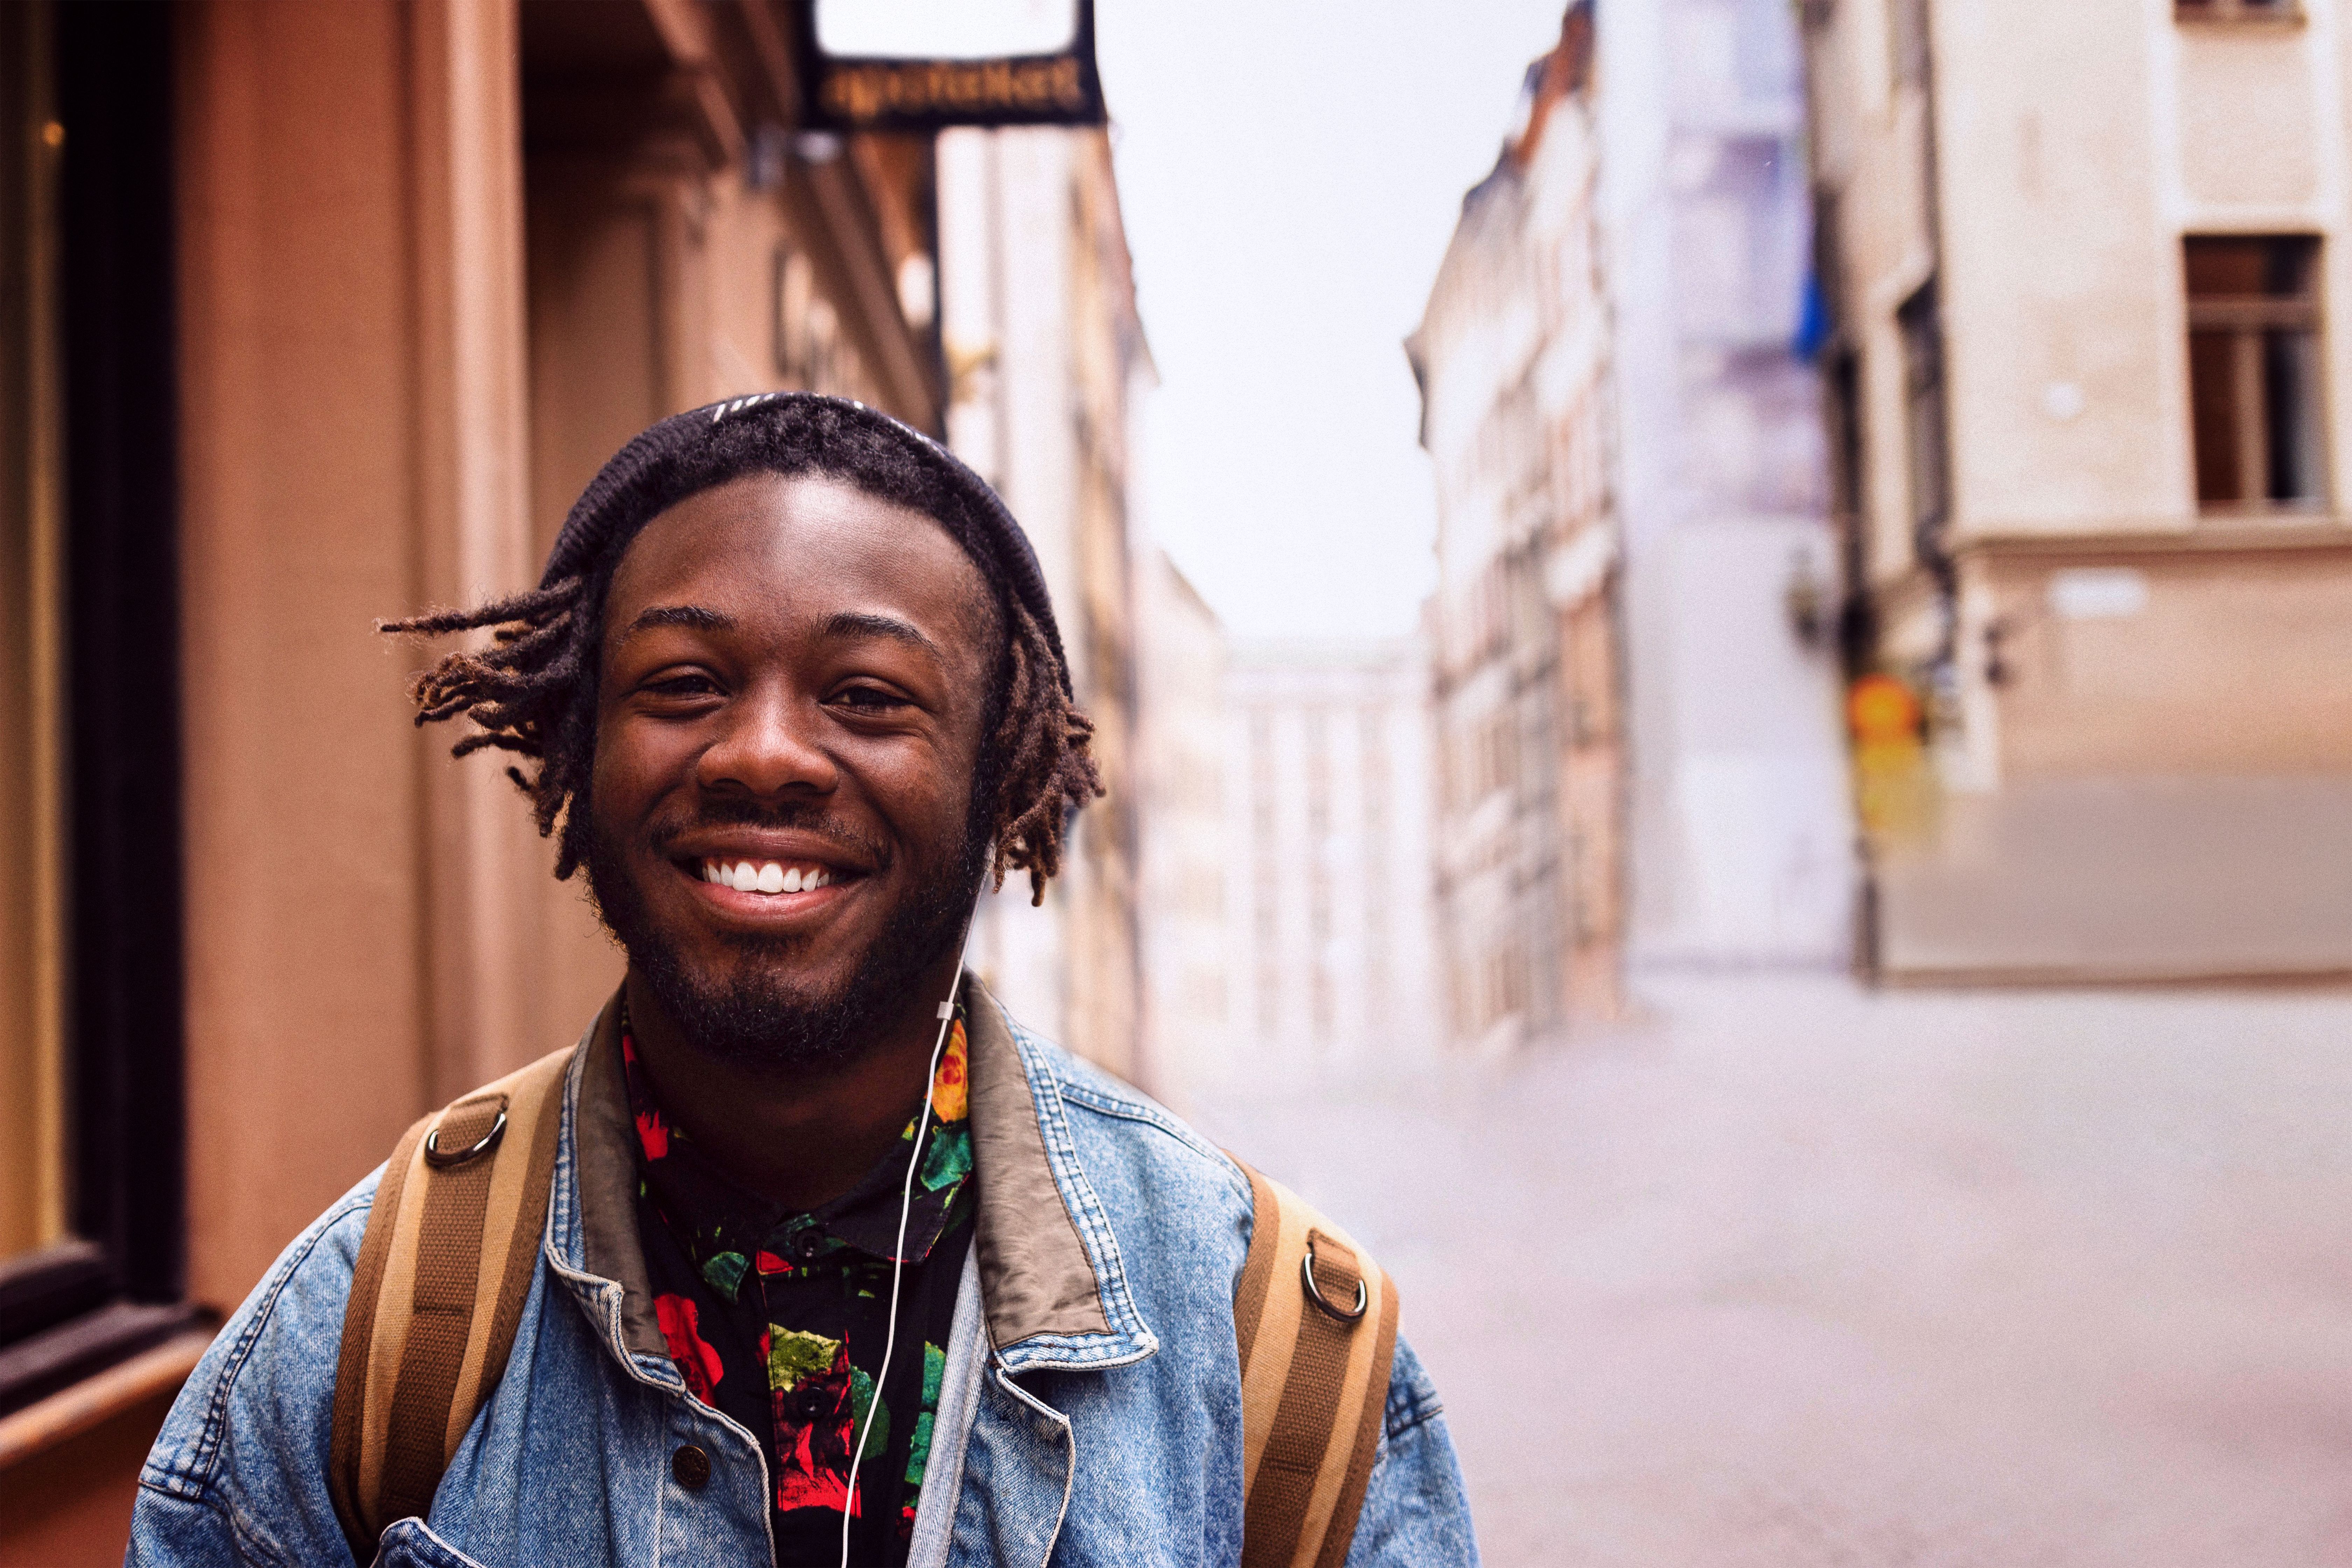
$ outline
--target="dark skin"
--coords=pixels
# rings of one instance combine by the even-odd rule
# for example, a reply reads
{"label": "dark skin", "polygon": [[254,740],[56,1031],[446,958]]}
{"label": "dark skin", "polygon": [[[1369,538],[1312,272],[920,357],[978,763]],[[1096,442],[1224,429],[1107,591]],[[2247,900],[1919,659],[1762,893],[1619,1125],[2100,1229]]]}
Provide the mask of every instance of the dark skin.
{"label": "dark skin", "polygon": [[[809,994],[838,995],[902,900],[948,876],[963,840],[997,637],[979,569],[932,519],[827,479],[752,475],[689,497],[647,523],[618,563],[605,605],[592,809],[658,926],[687,965],[715,981],[751,963]],[[688,1037],[633,966],[625,985],[635,1043],[668,1116],[740,1185],[788,1209],[808,1210],[845,1192],[896,1142],[917,1104],[958,958],[950,952],[870,1025],[843,1066],[783,1072],[716,1056]],[[824,886],[777,896],[709,881],[706,865],[746,864],[824,874]],[[793,827],[703,825],[741,801],[806,807],[820,820]]]}

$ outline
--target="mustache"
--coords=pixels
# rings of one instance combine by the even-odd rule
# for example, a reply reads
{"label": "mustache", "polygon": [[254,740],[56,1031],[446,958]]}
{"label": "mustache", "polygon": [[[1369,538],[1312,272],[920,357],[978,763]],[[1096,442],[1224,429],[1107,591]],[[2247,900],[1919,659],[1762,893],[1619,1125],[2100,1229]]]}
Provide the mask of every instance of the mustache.
{"label": "mustache", "polygon": [[814,803],[764,803],[748,798],[720,797],[701,800],[696,806],[667,814],[649,826],[647,837],[656,852],[667,857],[676,841],[691,832],[716,827],[748,827],[810,833],[845,853],[845,858],[872,866],[877,872],[888,869],[893,858],[889,845],[858,831],[853,825]]}

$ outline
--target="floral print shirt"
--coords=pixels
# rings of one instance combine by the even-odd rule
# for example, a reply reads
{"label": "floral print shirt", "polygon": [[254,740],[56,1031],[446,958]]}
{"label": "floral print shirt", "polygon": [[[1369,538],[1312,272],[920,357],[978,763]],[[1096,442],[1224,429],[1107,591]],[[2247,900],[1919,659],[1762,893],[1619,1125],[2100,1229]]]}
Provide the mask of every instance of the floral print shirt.
{"label": "floral print shirt", "polygon": [[958,1286],[973,1230],[966,1033],[960,1009],[934,1079],[929,1125],[908,1208],[898,1342],[852,1488],[849,1451],[873,1403],[885,1346],[902,1185],[919,1130],[911,1120],[898,1142],[849,1193],[810,1212],[788,1212],[734,1185],[660,1110],[625,1017],[622,1042],[627,1092],[637,1131],[638,1221],[662,1332],[692,1394],[769,1441],[777,1564],[838,1563],[844,1506],[850,1512],[853,1563],[904,1563],[929,1450]]}

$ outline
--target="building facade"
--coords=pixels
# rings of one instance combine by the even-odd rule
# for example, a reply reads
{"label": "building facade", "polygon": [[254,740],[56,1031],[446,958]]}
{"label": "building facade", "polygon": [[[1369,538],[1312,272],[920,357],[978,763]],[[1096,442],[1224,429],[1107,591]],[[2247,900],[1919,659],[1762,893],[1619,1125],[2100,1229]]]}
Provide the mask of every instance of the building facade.
{"label": "building facade", "polygon": [[1206,1084],[1245,1073],[1254,1086],[1384,1074],[1433,1059],[1441,1043],[1431,888],[1431,771],[1428,654],[1417,638],[1364,643],[1235,642],[1229,650],[1225,689],[1224,926],[1227,936],[1225,1050],[1190,1067],[1194,1081]]}
{"label": "building facade", "polygon": [[1843,963],[1850,952],[1855,864],[1838,710],[1839,670],[1832,631],[1838,558],[1829,521],[1817,374],[1804,338],[1809,235],[1801,43],[1787,0],[1612,0],[1602,8],[1600,44],[1602,222],[1614,333],[1615,503],[1622,534],[1632,885],[1626,943],[1636,963]]}
{"label": "building facade", "polygon": [[2314,975],[2352,969],[2352,538],[2341,491],[2352,460],[2352,341],[2336,326],[2352,305],[2352,70],[2338,0],[2083,0],[2064,5],[1815,0],[1805,7],[1821,269],[1832,322],[1826,353],[1854,665],[1909,682],[1924,709],[1923,812],[1911,831],[1874,836],[1874,962],[1889,975],[2117,979]]}
{"label": "building facade", "polygon": [[1592,78],[1592,8],[1582,2],[1568,10],[1559,47],[1529,68],[1513,128],[1493,173],[1468,194],[1422,322],[1406,345],[1424,401],[1421,436],[1437,479],[1439,585],[1427,611],[1435,736],[1435,893],[1447,1034],[1462,1046],[1501,1049],[1576,1017],[1616,1013],[1624,901],[1619,595],[1620,543],[1611,489],[1610,329],[1596,208],[1601,165]]}
{"label": "building facade", "polygon": [[1139,630],[1139,705],[1144,966],[1144,1074],[1163,1099],[1181,1100],[1190,1086],[1229,1077],[1233,1058],[1228,1003],[1234,952],[1228,925],[1229,889],[1237,869],[1226,808],[1232,728],[1228,718],[1226,637],[1220,620],[1165,552],[1152,549],[1139,563],[1136,594]]}
{"label": "building facade", "polygon": [[938,176],[944,337],[952,379],[946,425],[951,445],[999,489],[1034,542],[1054,601],[1079,702],[1096,724],[1091,745],[1108,793],[1080,814],[1063,871],[1034,909],[1025,878],[984,899],[969,949],[973,965],[1024,1022],[1118,1073],[1137,1077],[1142,1012],[1134,576],[1129,544],[1129,442],[1133,406],[1154,375],[1140,328],[1106,132],[1024,127],[946,132],[938,143]]}
{"label": "building facade", "polygon": [[762,0],[404,0],[174,4],[0,7],[0,105],[13,153],[0,166],[0,997],[15,1025],[0,1040],[0,1559],[50,1563],[119,1563],[138,1463],[195,1350],[299,1228],[382,1159],[409,1121],[457,1092],[573,1039],[620,977],[621,961],[495,765],[448,759],[449,733],[415,730],[404,686],[432,650],[388,647],[375,620],[524,587],[594,466],[652,419],[725,395],[803,385],[859,396],[928,429],[944,429],[945,376],[936,342],[931,142],[799,133],[789,8]]}

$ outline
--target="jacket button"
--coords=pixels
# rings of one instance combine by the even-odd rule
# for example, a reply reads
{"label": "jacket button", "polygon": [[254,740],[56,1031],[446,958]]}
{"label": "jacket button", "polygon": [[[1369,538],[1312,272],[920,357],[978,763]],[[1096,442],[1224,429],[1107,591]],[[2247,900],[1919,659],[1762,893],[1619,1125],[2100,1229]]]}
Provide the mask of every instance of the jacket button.
{"label": "jacket button", "polygon": [[705,1451],[691,1444],[679,1447],[674,1453],[671,1465],[674,1479],[682,1487],[690,1490],[698,1490],[707,1484],[710,1477],[710,1462]]}

